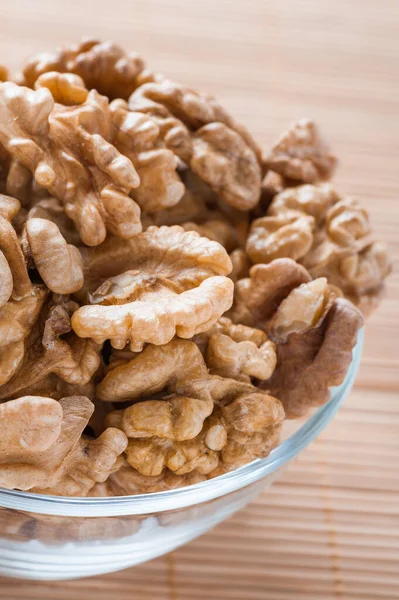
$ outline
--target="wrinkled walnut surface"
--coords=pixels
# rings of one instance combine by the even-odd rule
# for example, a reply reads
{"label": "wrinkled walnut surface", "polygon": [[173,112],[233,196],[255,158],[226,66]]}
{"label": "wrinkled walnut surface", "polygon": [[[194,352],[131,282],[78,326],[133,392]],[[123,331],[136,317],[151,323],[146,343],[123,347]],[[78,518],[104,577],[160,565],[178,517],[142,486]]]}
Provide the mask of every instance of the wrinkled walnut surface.
{"label": "wrinkled walnut surface", "polygon": [[135,53],[127,54],[118,46],[111,42],[102,42],[92,39],[87,39],[78,44],[59,49],[53,52],[40,53],[30,58],[23,67],[19,83],[32,88],[39,78],[48,72],[73,73],[81,77],[89,89],[94,88],[100,93],[113,98],[127,98],[135,86],[135,79],[144,67],[142,60]]}
{"label": "wrinkled walnut surface", "polygon": [[[305,118],[291,124],[274,145],[263,153],[249,132],[215,98],[146,68],[142,59],[109,41],[87,40],[30,58],[15,77],[0,65],[0,487],[67,496],[116,496],[164,491],[203,482],[265,456],[279,443],[284,419],[300,417],[329,400],[330,388],[344,381],[363,316],[376,308],[384,292],[384,280],[392,268],[385,248],[374,236],[367,211],[354,199],[337,192],[330,182],[337,162],[314,122]],[[91,527],[86,519],[79,536]],[[29,521],[39,532],[40,521]]]}
{"label": "wrinkled walnut surface", "polygon": [[337,297],[325,278],[311,279],[306,269],[291,259],[277,259],[266,265],[255,265],[250,272],[250,278],[236,282],[236,300],[230,313],[233,322],[243,322],[262,329],[276,345],[277,365],[270,379],[261,382],[260,387],[275,395],[282,401],[288,418],[303,416],[311,406],[323,405],[329,398],[329,387],[342,383],[352,358],[352,350],[356,342],[358,331],[364,322],[361,314],[353,304],[342,298]]}
{"label": "wrinkled walnut surface", "polygon": [[280,174],[284,178],[298,182],[310,183],[330,179],[336,164],[336,159],[331,153],[327,145],[321,137],[315,123],[309,119],[302,119],[291,124],[272,148],[270,153],[264,159],[264,169]]}
{"label": "wrinkled walnut surface", "polygon": [[86,495],[96,482],[104,481],[116,466],[118,458],[126,446],[126,438],[120,430],[108,429],[96,440],[85,440],[81,435],[93,410],[93,405],[87,398],[75,396],[58,400],[36,396],[26,396],[0,405],[0,486],[37,491],[60,495]]}
{"label": "wrinkled walnut surface", "polygon": [[109,239],[104,245],[92,250],[87,249],[83,257],[88,278],[90,304],[79,308],[72,317],[72,327],[80,337],[91,338],[100,343],[109,338],[114,347],[123,348],[129,340],[132,350],[140,350],[144,343],[165,344],[175,336],[189,338],[211,326],[231,305],[233,289],[232,281],[225,276],[231,269],[231,263],[225,250],[217,243],[201,237],[194,231],[185,232],[180,226],[155,228],[151,227],[128,242]]}
{"label": "wrinkled walnut surface", "polygon": [[67,215],[74,221],[83,241],[89,245],[96,245],[104,239],[107,230],[124,237],[129,237],[141,230],[139,208],[129,196],[129,192],[140,183],[136,170],[128,158],[120,154],[110,141],[112,132],[110,111],[107,99],[92,90],[83,104],[67,107],[56,104],[48,89],[42,88],[35,91],[6,82],[0,86],[0,119],[3,125],[0,129],[0,142],[13,157],[34,175],[35,180],[63,203]]}
{"label": "wrinkled walnut surface", "polygon": [[384,245],[374,241],[367,212],[352,198],[340,196],[330,184],[322,184],[318,186],[306,185],[286,189],[275,196],[268,209],[268,215],[253,221],[248,236],[246,250],[249,257],[253,263],[268,263],[276,258],[288,257],[298,261],[307,268],[312,277],[326,276],[330,284],[342,290],[343,294],[368,315],[381,296],[385,278],[391,270],[391,265]]}
{"label": "wrinkled walnut surface", "polygon": [[[161,77],[155,76],[152,81],[146,81],[135,90],[129,100],[130,109],[151,115],[168,129],[169,147],[204,181],[228,204],[241,210],[251,209],[255,206],[260,196],[261,178],[260,155],[259,149],[248,132],[240,125],[236,123],[214,98],[197,92],[184,86]],[[185,125],[176,129],[176,120]]]}

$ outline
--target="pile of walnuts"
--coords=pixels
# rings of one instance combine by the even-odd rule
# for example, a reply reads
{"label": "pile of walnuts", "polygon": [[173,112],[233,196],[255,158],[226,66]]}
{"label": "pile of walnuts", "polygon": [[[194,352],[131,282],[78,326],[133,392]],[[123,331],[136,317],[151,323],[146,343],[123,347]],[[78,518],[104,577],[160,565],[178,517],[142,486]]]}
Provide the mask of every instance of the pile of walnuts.
{"label": "pile of walnuts", "polygon": [[166,490],[212,478],[266,455],[278,444],[284,418],[298,417],[329,399],[329,388],[343,382],[363,318],[379,301],[390,266],[384,247],[373,239],[367,213],[352,199],[337,193],[329,182],[336,161],[310,120],[295,122],[265,155],[247,131],[215,99],[147,70],[138,55],[128,54],[113,43],[88,40],[74,46],[32,57],[12,82],[6,68],[0,68],[0,362],[0,487],[61,495],[87,496],[120,495]]}

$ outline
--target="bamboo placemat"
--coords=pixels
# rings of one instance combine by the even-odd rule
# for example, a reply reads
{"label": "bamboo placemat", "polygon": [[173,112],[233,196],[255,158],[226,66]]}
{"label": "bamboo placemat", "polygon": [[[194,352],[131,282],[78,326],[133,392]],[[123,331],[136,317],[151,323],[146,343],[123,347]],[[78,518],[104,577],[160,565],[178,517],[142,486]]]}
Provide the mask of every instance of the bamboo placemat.
{"label": "bamboo placemat", "polygon": [[144,54],[153,67],[177,79],[213,93],[267,146],[292,118],[312,115],[320,124],[342,162],[336,178],[338,188],[357,196],[371,212],[376,234],[389,244],[397,268],[389,282],[389,295],[379,312],[368,323],[363,361],[356,388],[332,424],[311,447],[307,449],[275,485],[244,510],[203,537],[169,555],[133,569],[102,577],[62,583],[37,583],[0,578],[0,600],[110,600],[381,600],[399,600],[399,277],[399,178],[398,174],[399,132],[399,3],[395,0],[201,0],[70,0],[64,3],[48,0],[9,0],[0,3],[0,61],[15,67],[26,54],[89,34],[113,39]]}

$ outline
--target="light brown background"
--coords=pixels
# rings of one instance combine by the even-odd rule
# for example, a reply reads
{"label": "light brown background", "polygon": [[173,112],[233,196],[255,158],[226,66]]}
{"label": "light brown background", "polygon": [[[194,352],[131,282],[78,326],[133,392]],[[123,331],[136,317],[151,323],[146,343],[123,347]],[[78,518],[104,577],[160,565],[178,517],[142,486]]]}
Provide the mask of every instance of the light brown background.
{"label": "light brown background", "polygon": [[[90,35],[113,39],[145,56],[150,66],[190,85],[215,93],[266,147],[291,119],[309,115],[317,120],[342,162],[336,178],[338,188],[358,197],[371,213],[376,234],[388,243],[397,268],[399,247],[399,0],[134,0],[0,0],[0,60],[15,68],[27,54]],[[343,599],[360,600],[399,599],[399,304],[398,269],[389,280],[389,293],[382,307],[367,325],[365,352],[356,388],[335,421],[273,488],[250,506],[206,536],[171,554],[136,568],[111,575],[66,583],[37,583],[0,579],[0,600],[111,600],[322,600]]]}

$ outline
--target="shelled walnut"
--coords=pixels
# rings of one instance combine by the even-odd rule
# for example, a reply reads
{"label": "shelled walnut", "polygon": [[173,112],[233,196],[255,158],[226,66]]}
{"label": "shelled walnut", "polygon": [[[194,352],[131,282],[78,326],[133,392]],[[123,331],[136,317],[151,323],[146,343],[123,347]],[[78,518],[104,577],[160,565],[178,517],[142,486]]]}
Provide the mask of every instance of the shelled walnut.
{"label": "shelled walnut", "polygon": [[232,304],[233,283],[226,276],[231,269],[231,263],[225,250],[220,244],[201,237],[194,231],[185,232],[180,226],[151,228],[126,242],[111,237],[102,245],[92,250],[86,249],[83,255],[88,304],[78,309],[72,317],[72,326],[79,337],[91,338],[102,344],[108,338],[114,347],[123,348],[129,340],[132,350],[141,350],[144,343],[163,344],[172,339],[175,334],[183,338],[188,338],[210,327]]}
{"label": "shelled walnut", "polygon": [[1,275],[0,292],[0,390],[13,376],[19,368],[24,358],[26,348],[25,344],[39,315],[46,298],[48,291],[44,285],[31,282],[18,236],[12,223],[12,219],[19,213],[20,203],[16,200],[0,194],[0,271]]}
{"label": "shelled walnut", "polygon": [[279,443],[285,418],[299,417],[329,400],[329,389],[344,381],[363,319],[355,304],[366,314],[379,302],[391,266],[384,246],[374,239],[367,212],[354,200],[336,192],[329,182],[337,161],[310,119],[295,121],[271,149],[263,153],[252,136],[215,98],[146,68],[142,59],[112,43],[85,38],[81,43],[33,56],[15,77],[0,65],[0,487],[71,496],[115,496],[163,491],[203,482],[265,456]]}
{"label": "shelled walnut", "polygon": [[50,395],[56,395],[58,389],[66,391],[66,387],[61,384],[57,385],[54,376],[64,382],[73,386],[81,386],[89,384],[100,366],[101,362],[100,352],[101,347],[91,339],[82,339],[76,336],[72,331],[70,316],[76,310],[77,304],[65,296],[55,297],[45,303],[43,307],[24,342],[23,358],[11,378],[0,387],[0,400],[12,398],[33,393],[41,395],[42,391]]}
{"label": "shelled walnut", "polygon": [[286,132],[284,132],[268,154],[263,159],[263,169],[279,174],[283,179],[297,183],[313,183],[330,179],[336,166],[336,159],[321,136],[315,123],[309,119],[302,119],[291,124]]}
{"label": "shelled walnut", "polygon": [[86,495],[96,482],[105,481],[112,471],[118,469],[118,458],[126,447],[126,438],[120,430],[108,429],[97,440],[83,439],[81,435],[93,410],[93,405],[87,398],[79,396],[64,398],[59,401],[39,396],[26,396],[0,405],[0,486],[63,495]]}
{"label": "shelled walnut", "polygon": [[143,62],[139,56],[133,53],[127,54],[118,46],[111,42],[103,42],[89,38],[84,40],[79,44],[59,49],[53,52],[46,52],[35,55],[26,62],[19,77],[18,83],[33,88],[39,77],[48,72],[72,73],[81,77],[88,89],[95,89],[100,93],[112,98],[127,98],[135,86],[135,79],[144,68]]}
{"label": "shelled walnut", "polygon": [[45,188],[63,203],[67,214],[75,223],[83,242],[94,246],[105,238],[107,229],[113,233],[127,237],[141,230],[139,208],[129,196],[131,189],[139,185],[139,178],[131,161],[119,153],[109,140],[112,129],[108,100],[93,89],[83,104],[67,107],[55,103],[50,91],[44,87],[34,91],[6,82],[0,87],[0,140],[7,152],[32,173],[37,183]]}
{"label": "shelled walnut", "polygon": [[235,302],[229,314],[234,322],[241,322],[263,329],[276,345],[277,365],[270,379],[261,382],[260,387],[277,396],[282,402],[288,417],[303,416],[311,406],[323,404],[329,399],[329,387],[341,384],[352,359],[352,349],[355,344],[358,331],[363,323],[362,315],[351,302],[337,296],[324,277],[312,280],[306,269],[291,259],[285,258],[252,267],[249,278],[238,281],[235,285]]}
{"label": "shelled walnut", "polygon": [[307,185],[286,189],[275,196],[268,209],[267,216],[254,220],[249,233],[246,248],[249,257],[253,263],[268,263],[276,258],[287,257],[295,259],[307,268],[312,277],[324,276],[367,315],[374,307],[381,295],[385,278],[392,268],[385,247],[381,244],[374,241],[367,212],[352,198],[340,196],[329,183],[317,186]]}
{"label": "shelled walnut", "polygon": [[260,155],[259,148],[245,128],[235,122],[232,118],[213,97],[199,93],[184,86],[161,77],[154,77],[153,81],[146,81],[134,91],[129,100],[129,105],[132,110],[149,114],[164,122],[168,122],[171,118],[180,120],[192,132],[192,148],[182,158],[198,176],[202,179],[227,203],[241,210],[253,208],[259,199],[261,182]]}

